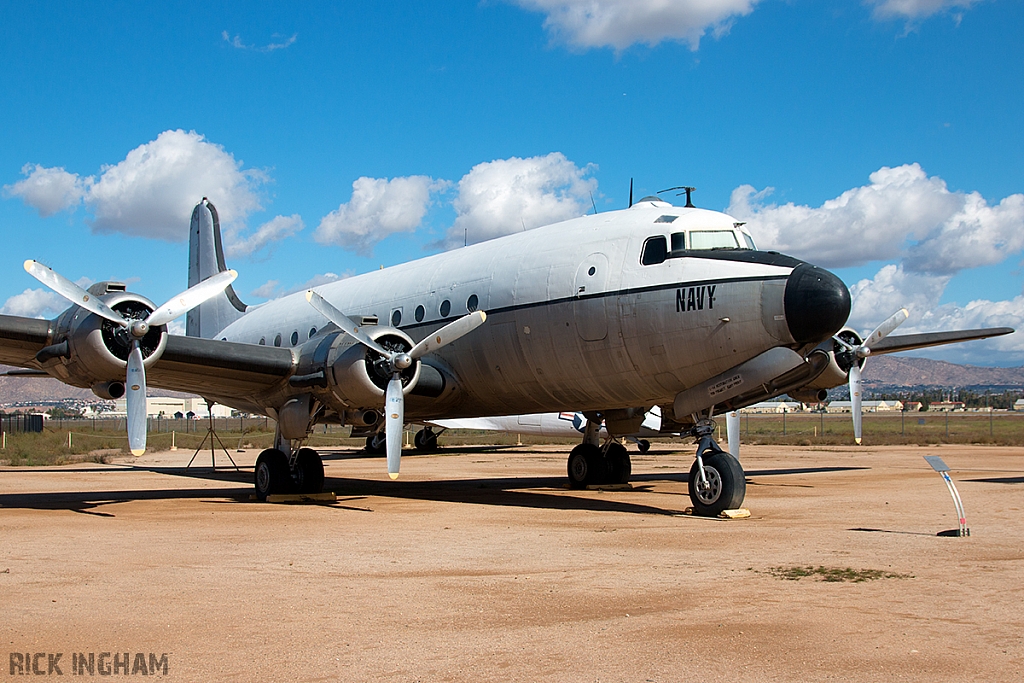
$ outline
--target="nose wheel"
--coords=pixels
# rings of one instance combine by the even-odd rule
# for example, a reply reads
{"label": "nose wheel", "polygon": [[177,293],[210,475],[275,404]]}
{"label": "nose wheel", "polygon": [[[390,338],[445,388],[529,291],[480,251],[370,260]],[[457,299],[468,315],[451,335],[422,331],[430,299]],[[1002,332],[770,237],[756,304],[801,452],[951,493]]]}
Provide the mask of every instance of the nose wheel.
{"label": "nose wheel", "polygon": [[695,460],[689,471],[688,480],[688,492],[695,513],[702,516],[717,516],[726,510],[739,508],[745,496],[745,475],[739,462],[735,457],[721,449],[713,439],[713,423],[708,419],[697,424],[692,433],[700,438]]}

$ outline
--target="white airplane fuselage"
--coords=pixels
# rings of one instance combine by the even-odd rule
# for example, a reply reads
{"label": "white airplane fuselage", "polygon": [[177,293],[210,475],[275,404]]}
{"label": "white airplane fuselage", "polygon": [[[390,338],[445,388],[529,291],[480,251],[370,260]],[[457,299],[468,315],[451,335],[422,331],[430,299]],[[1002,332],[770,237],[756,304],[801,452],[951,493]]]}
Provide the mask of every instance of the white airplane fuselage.
{"label": "white airplane fuselage", "polygon": [[[799,315],[797,336],[808,337],[807,331],[834,301],[815,301],[799,310],[790,302],[791,276],[801,262],[780,255],[746,249],[677,251],[661,262],[644,265],[640,257],[649,238],[693,231],[732,231],[740,245],[752,245],[733,218],[718,212],[673,206],[659,201],[641,201],[629,209],[587,216],[450,251],[317,287],[318,293],[351,318],[374,317],[418,341],[473,309],[487,312],[485,325],[424,359],[445,377],[445,390],[432,398],[408,395],[406,418],[469,417],[569,410],[599,410],[669,404],[679,392],[777,346],[798,348],[810,339],[794,337],[792,316]],[[297,293],[253,309],[216,336],[230,341],[293,347],[295,355],[307,354],[329,322]],[[320,399],[336,410],[374,407],[333,392],[321,391]],[[253,398],[249,405],[272,406],[281,401],[281,389]],[[822,340],[834,331],[824,326],[818,335]]]}

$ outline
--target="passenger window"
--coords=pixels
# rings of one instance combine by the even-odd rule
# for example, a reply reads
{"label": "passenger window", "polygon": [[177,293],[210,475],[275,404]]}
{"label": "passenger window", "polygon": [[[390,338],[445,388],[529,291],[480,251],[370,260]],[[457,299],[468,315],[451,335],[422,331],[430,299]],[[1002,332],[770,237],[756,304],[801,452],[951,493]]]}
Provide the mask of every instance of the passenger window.
{"label": "passenger window", "polygon": [[297,345],[298,339],[298,335],[299,337],[297,330],[291,334],[291,345],[293,346]]}
{"label": "passenger window", "polygon": [[282,337],[280,333],[278,333],[275,337],[274,342],[274,346],[276,347],[280,347],[282,342]]}
{"label": "passenger window", "polygon": [[685,240],[685,232],[680,232],[671,234],[671,251],[682,251],[686,249]]}
{"label": "passenger window", "polygon": [[316,334],[318,328],[312,327],[309,331],[308,337],[311,338]]}
{"label": "passenger window", "polygon": [[735,249],[739,247],[737,240],[733,231],[690,231],[690,249],[697,250],[726,249]]}
{"label": "passenger window", "polygon": [[478,308],[479,303],[477,295],[473,294],[468,298],[467,303],[467,309],[470,313],[475,312]]}
{"label": "passenger window", "polygon": [[392,314],[391,319],[391,327],[397,327],[401,324],[402,314],[401,309],[395,309]]}
{"label": "passenger window", "polygon": [[641,261],[642,265],[648,265],[659,264],[665,261],[667,254],[667,243],[666,238],[662,235],[647,238],[644,244],[642,252]]}
{"label": "passenger window", "polygon": [[440,314],[442,318],[448,317],[451,309],[451,304],[449,300],[445,299],[440,306]]}
{"label": "passenger window", "polygon": [[425,310],[423,306],[419,305],[415,310],[415,320],[418,322],[422,322],[424,318],[425,314]]}
{"label": "passenger window", "polygon": [[265,337],[261,337],[258,343],[260,345],[264,345],[266,344],[266,340]]}

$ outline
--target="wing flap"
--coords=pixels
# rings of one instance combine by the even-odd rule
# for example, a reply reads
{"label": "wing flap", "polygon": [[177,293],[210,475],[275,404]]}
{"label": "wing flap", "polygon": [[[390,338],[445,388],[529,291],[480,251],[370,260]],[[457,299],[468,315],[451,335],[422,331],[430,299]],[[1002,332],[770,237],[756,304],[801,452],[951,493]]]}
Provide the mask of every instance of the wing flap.
{"label": "wing flap", "polygon": [[51,342],[53,330],[53,321],[4,315],[0,315],[0,364],[10,365],[25,368],[38,368],[35,358],[36,354]]}

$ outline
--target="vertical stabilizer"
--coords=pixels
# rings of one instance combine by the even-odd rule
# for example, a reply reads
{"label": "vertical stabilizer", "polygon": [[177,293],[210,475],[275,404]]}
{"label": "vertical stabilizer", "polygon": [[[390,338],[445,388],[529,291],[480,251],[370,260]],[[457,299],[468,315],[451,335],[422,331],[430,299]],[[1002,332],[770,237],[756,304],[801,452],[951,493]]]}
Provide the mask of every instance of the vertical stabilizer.
{"label": "vertical stabilizer", "polygon": [[[205,198],[193,210],[190,225],[188,283],[190,287],[220,272],[227,270],[224,257],[218,215],[214,205]],[[228,325],[241,317],[247,309],[229,284],[224,291],[189,311],[186,320],[186,336],[213,338]]]}

